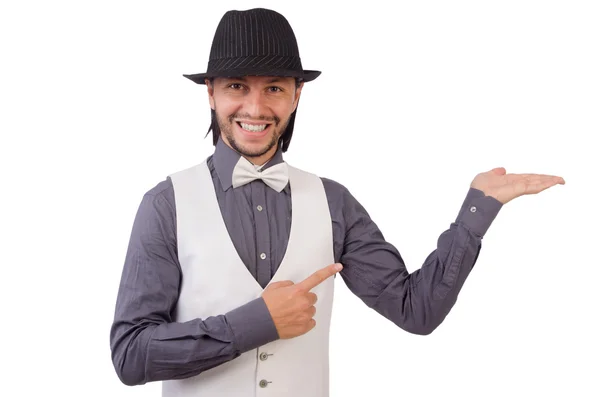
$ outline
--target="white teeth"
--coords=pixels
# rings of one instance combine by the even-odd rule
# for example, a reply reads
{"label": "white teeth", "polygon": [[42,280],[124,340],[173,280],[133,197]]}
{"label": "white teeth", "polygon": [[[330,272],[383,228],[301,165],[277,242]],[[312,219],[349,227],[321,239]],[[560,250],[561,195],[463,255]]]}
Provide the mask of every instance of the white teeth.
{"label": "white teeth", "polygon": [[243,123],[240,123],[241,127],[246,130],[253,132],[260,132],[264,130],[267,126],[266,124],[260,125],[255,125]]}

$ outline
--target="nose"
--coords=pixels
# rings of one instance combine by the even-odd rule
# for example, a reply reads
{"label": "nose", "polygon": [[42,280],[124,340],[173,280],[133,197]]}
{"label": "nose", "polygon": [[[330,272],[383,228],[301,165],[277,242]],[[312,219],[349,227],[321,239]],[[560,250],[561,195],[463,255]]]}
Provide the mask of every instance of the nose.
{"label": "nose", "polygon": [[266,108],[265,103],[265,99],[260,90],[251,90],[245,97],[244,107],[244,111],[252,118],[258,119],[262,116],[268,116],[265,112]]}

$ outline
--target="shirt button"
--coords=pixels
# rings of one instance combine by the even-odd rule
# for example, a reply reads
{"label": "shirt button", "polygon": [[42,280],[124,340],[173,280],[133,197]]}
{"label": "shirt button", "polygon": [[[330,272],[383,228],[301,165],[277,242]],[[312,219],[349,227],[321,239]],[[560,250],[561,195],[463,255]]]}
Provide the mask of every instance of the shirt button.
{"label": "shirt button", "polygon": [[267,360],[268,356],[268,354],[264,352],[262,352],[259,357],[261,361],[263,361]]}
{"label": "shirt button", "polygon": [[474,206],[473,205],[470,209],[471,212],[473,213],[477,211],[476,207]]}
{"label": "shirt button", "polygon": [[260,258],[264,260],[266,258],[266,254],[265,253],[261,253],[260,256]]}
{"label": "shirt button", "polygon": [[263,379],[263,381],[262,379],[259,383],[259,386],[262,388],[266,388],[268,384],[268,382],[267,381]]}
{"label": "shirt button", "polygon": [[264,208],[260,205],[258,205],[257,208],[258,211],[262,211],[263,209]]}

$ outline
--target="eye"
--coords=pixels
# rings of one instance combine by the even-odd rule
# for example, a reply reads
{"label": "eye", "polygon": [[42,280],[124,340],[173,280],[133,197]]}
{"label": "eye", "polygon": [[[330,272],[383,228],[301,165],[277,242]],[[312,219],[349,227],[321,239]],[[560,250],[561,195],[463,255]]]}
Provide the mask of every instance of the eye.
{"label": "eye", "polygon": [[272,93],[280,92],[284,92],[283,91],[280,87],[275,86],[271,86],[270,88],[269,86],[267,90]]}
{"label": "eye", "polygon": [[242,84],[240,83],[233,83],[228,85],[228,88],[230,88],[234,90],[238,90],[242,88]]}

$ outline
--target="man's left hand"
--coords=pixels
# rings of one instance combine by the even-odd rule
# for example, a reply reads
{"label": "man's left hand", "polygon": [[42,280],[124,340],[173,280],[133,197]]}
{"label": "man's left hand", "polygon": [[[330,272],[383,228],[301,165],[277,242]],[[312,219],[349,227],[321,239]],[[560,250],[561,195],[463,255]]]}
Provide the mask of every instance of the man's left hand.
{"label": "man's left hand", "polygon": [[493,197],[504,204],[519,196],[526,195],[536,194],[553,186],[559,184],[565,185],[564,179],[558,176],[538,174],[507,174],[505,168],[499,167],[486,172],[478,174],[471,183],[471,187],[483,191],[485,195]]}

